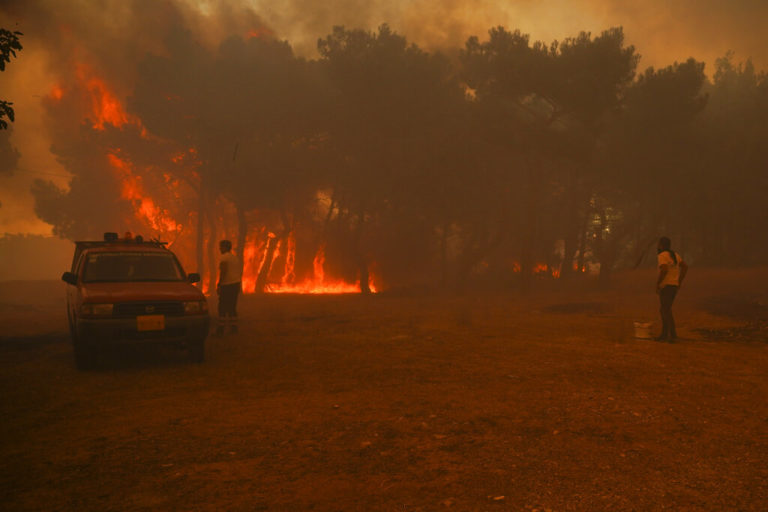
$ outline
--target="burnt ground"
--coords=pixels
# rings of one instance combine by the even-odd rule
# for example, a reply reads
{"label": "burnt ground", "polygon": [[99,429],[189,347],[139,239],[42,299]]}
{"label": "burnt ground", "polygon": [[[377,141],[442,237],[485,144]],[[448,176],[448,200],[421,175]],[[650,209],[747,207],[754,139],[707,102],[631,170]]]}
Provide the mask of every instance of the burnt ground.
{"label": "burnt ground", "polygon": [[204,365],[189,364],[184,353],[155,346],[109,352],[93,372],[76,372],[66,331],[61,282],[0,283],[0,461],[0,509],[14,511],[300,510],[493,511],[765,510],[768,499],[768,345],[760,327],[768,320],[768,270],[719,271],[694,269],[675,306],[682,341],[671,345],[633,338],[632,320],[656,320],[652,270],[621,275],[609,291],[552,290],[525,297],[517,295],[442,297],[400,293],[366,297],[246,296],[241,304],[242,333],[209,341]]}

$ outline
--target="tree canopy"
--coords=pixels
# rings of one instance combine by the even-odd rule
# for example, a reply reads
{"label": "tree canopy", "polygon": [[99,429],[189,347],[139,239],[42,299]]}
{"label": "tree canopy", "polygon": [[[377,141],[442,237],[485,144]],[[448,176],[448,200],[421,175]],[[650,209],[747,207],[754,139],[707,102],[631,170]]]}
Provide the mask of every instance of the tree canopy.
{"label": "tree canopy", "polygon": [[[11,57],[17,57],[16,52],[22,50],[22,47],[19,36],[24,35],[20,32],[16,31],[12,32],[8,30],[0,28],[0,72],[5,70],[6,64],[10,62]],[[15,113],[12,107],[13,103],[4,100],[0,100],[0,130],[8,129],[8,121],[4,120],[7,118],[10,122],[14,122],[15,118]]]}
{"label": "tree canopy", "polygon": [[[696,59],[638,71],[639,54],[625,42],[621,27],[545,43],[500,26],[492,28],[485,39],[470,37],[463,48],[443,54],[424,50],[384,24],[374,31],[336,27],[318,42],[319,59],[297,58],[288,42],[268,37],[229,36],[214,48],[201,44],[190,30],[169,31],[166,51],[147,54],[138,66],[136,83],[127,101],[130,122],[103,130],[85,125],[69,139],[56,141],[55,150],[76,177],[67,192],[40,181],[35,187],[39,215],[65,237],[96,230],[99,222],[83,210],[96,186],[108,198],[122,195],[113,178],[100,171],[107,161],[125,163],[148,184],[185,183],[184,195],[175,189],[164,204],[170,213],[195,222],[199,265],[203,262],[204,241],[236,231],[241,251],[254,225],[274,253],[279,241],[323,247],[339,272],[358,277],[364,292],[370,267],[390,286],[418,282],[463,287],[479,284],[530,287],[538,276],[572,278],[593,267],[607,280],[611,269],[640,264],[651,240],[664,233],[680,241],[679,250],[702,262],[754,262],[768,256],[768,243],[755,243],[752,221],[767,221],[763,200],[767,191],[768,79],[748,61],[737,64],[731,54],[720,60],[711,78]],[[104,208],[119,217],[126,204],[105,200]]]}

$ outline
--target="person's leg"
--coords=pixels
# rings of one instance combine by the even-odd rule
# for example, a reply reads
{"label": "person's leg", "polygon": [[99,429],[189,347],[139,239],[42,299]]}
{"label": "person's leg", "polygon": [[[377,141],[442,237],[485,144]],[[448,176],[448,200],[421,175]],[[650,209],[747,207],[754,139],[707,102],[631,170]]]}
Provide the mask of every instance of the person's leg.
{"label": "person's leg", "polygon": [[233,324],[235,314],[235,306],[237,289],[236,285],[226,285],[222,287],[222,295],[224,298],[224,328]]}
{"label": "person's leg", "polygon": [[237,304],[239,296],[241,292],[241,283],[237,283],[232,286],[231,294],[232,292],[232,299],[230,313],[230,329],[232,333],[238,333],[238,323]]}
{"label": "person's leg", "polygon": [[668,299],[669,305],[668,321],[669,325],[669,334],[668,336],[671,341],[677,338],[675,323],[672,311],[672,305],[675,299],[678,288],[677,286],[670,286],[665,288],[669,289],[668,293],[669,297]]}
{"label": "person's leg", "polygon": [[663,289],[659,291],[660,314],[662,325],[661,333],[659,335],[655,340],[666,340],[668,333],[668,329],[665,299],[663,293]]}
{"label": "person's leg", "polygon": [[677,287],[666,286],[661,289],[659,294],[660,300],[660,311],[662,322],[662,331],[659,337],[660,340],[666,340],[674,337],[674,320],[672,316],[671,307],[676,293]]}
{"label": "person's leg", "polygon": [[215,332],[216,336],[223,336],[225,328],[226,303],[225,294],[223,288],[219,290],[218,298],[217,313],[216,331]]}

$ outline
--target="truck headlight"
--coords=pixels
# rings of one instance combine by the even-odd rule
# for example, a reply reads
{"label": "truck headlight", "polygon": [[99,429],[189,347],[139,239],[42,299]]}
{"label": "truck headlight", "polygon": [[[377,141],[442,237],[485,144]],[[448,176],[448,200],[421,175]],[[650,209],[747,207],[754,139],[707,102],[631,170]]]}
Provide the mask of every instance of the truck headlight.
{"label": "truck headlight", "polygon": [[208,310],[207,302],[203,300],[201,301],[188,301],[184,302],[184,310],[185,314],[202,314],[207,312]]}
{"label": "truck headlight", "polygon": [[81,305],[81,314],[87,316],[112,316],[113,312],[113,304],[109,303],[105,303],[101,304],[97,303],[85,303]]}

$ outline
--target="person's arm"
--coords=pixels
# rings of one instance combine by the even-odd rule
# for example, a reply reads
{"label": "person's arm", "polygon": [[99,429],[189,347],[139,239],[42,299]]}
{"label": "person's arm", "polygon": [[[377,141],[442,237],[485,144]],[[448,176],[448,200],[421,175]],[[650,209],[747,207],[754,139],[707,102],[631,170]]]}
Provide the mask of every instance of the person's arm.
{"label": "person's arm", "polygon": [[678,287],[680,287],[681,286],[686,275],[688,270],[688,266],[684,261],[680,261],[680,273]]}
{"label": "person's arm", "polygon": [[217,293],[220,293],[221,283],[221,281],[226,272],[227,268],[227,262],[225,261],[221,261],[219,267],[219,274],[217,283],[216,287]]}
{"label": "person's arm", "polygon": [[661,284],[663,281],[668,271],[668,265],[666,264],[663,264],[659,265],[659,272],[656,285],[656,292],[659,293],[661,289]]}

